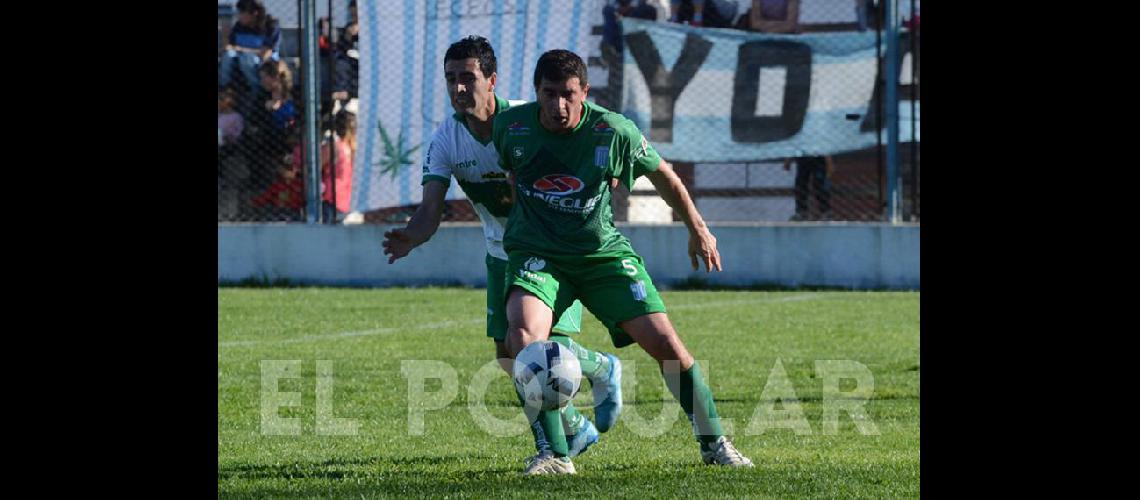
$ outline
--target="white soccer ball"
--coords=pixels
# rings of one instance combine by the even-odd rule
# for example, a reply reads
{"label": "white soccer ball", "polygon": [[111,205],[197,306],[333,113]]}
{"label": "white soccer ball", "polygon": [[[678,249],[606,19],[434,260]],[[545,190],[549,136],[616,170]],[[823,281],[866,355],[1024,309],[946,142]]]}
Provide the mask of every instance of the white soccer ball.
{"label": "white soccer ball", "polygon": [[582,376],[580,364],[573,352],[561,344],[550,341],[538,341],[530,344],[517,354],[513,368],[513,377],[516,388],[522,396],[527,407],[538,408],[544,410],[559,409],[566,406],[579,390]]}

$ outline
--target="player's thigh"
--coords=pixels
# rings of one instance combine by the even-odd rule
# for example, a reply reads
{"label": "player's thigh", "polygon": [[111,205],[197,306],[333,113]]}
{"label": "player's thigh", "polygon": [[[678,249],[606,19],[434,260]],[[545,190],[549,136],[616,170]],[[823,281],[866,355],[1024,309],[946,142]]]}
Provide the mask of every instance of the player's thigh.
{"label": "player's thigh", "polygon": [[513,252],[509,256],[505,283],[507,299],[506,305],[508,324],[507,345],[512,354],[516,353],[529,342],[548,337],[553,322],[554,312],[564,310],[571,301],[566,299],[571,290],[561,289],[560,274],[554,265],[547,263],[545,259],[524,253]]}
{"label": "player's thigh", "polygon": [[677,333],[668,317],[665,313],[651,313],[620,322],[619,326],[644,350],[658,362],[679,361],[682,369],[686,369],[692,365],[692,357]]}
{"label": "player's thigh", "polygon": [[634,342],[633,338],[620,326],[622,322],[651,313],[665,313],[665,305],[644,267],[642,258],[633,252],[615,257],[582,259],[581,266],[574,275],[573,281],[577,289],[579,299],[608,329],[615,347],[623,347]]}

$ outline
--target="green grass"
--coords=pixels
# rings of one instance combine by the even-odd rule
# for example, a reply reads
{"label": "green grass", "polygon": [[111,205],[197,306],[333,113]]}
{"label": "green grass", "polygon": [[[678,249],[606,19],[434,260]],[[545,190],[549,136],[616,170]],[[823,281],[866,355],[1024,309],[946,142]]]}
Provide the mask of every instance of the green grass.
{"label": "green grass", "polygon": [[[520,427],[517,435],[499,438],[481,430],[468,408],[468,390],[475,373],[494,358],[492,342],[484,336],[485,291],[477,289],[443,288],[352,290],[315,288],[274,289],[220,288],[218,294],[218,485],[220,497],[388,497],[392,496],[529,497],[541,495],[648,497],[918,497],[919,491],[919,292],[846,292],[672,291],[663,293],[672,321],[708,377],[721,417],[733,420],[730,432],[738,448],[758,465],[747,471],[702,466],[689,424],[664,386],[652,359],[635,345],[616,351],[626,364],[625,412],[615,428],[575,461],[577,476],[523,477],[520,473],[534,446],[529,432]],[[815,360],[852,360],[868,367],[874,378],[874,393],[864,407],[880,435],[863,435],[845,412],[840,412],[838,433],[825,435],[823,423],[823,383],[815,369]],[[401,360],[438,360],[455,368],[458,394],[444,409],[424,412],[424,435],[409,435],[408,380],[400,374]],[[791,429],[774,429],[755,436],[748,431],[777,358],[787,374],[812,433],[798,436]],[[301,421],[300,435],[266,435],[261,428],[262,360],[300,360],[298,377],[279,380],[278,391],[300,393],[300,406],[280,408],[278,415]],[[317,360],[331,361],[334,417],[353,419],[358,425],[355,436],[317,435]],[[506,375],[499,371],[482,397],[488,412],[503,421],[521,415]],[[615,352],[601,324],[588,313],[578,341],[593,349]],[[639,435],[634,420],[650,421],[664,409],[678,412],[654,436]],[[575,402],[590,416],[587,383]],[[440,390],[443,383],[429,380],[426,391]],[[839,389],[850,390],[853,382],[843,381]]]}

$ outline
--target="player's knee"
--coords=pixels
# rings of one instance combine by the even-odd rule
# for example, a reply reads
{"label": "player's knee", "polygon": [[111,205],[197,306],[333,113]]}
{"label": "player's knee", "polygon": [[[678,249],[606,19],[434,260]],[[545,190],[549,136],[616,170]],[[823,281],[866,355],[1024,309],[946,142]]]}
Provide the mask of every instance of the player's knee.
{"label": "player's knee", "polygon": [[507,339],[507,347],[512,359],[523,349],[532,342],[543,339],[537,331],[525,325],[519,326],[508,328]]}
{"label": "player's knee", "polygon": [[495,353],[496,359],[502,369],[509,375],[513,375],[513,360],[511,355],[506,346],[505,340],[504,342],[495,342]]}

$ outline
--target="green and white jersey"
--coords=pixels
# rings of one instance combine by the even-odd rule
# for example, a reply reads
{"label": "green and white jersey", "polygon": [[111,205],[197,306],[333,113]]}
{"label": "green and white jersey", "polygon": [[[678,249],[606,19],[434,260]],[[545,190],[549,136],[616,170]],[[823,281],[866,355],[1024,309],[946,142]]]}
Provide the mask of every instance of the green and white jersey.
{"label": "green and white jersey", "polygon": [[[456,179],[477,213],[483,226],[488,254],[506,261],[507,255],[503,248],[504,229],[510,209],[510,190],[506,172],[500,168],[498,155],[490,140],[482,142],[471,133],[462,114],[456,113],[437,128],[426,153],[421,185],[434,181],[448,185],[452,177]],[[525,103],[521,100],[509,101],[496,96],[496,116],[512,106]]]}
{"label": "green and white jersey", "polygon": [[629,189],[636,178],[657,168],[661,158],[633,123],[623,116],[587,101],[580,124],[569,134],[554,134],[543,128],[539,121],[539,104],[534,102],[515,107],[495,117],[492,137],[504,169],[514,172],[518,199],[512,209],[504,238],[504,247],[509,253],[517,250],[552,256],[612,256],[632,251],[628,241],[614,226],[609,181],[615,177]]}

